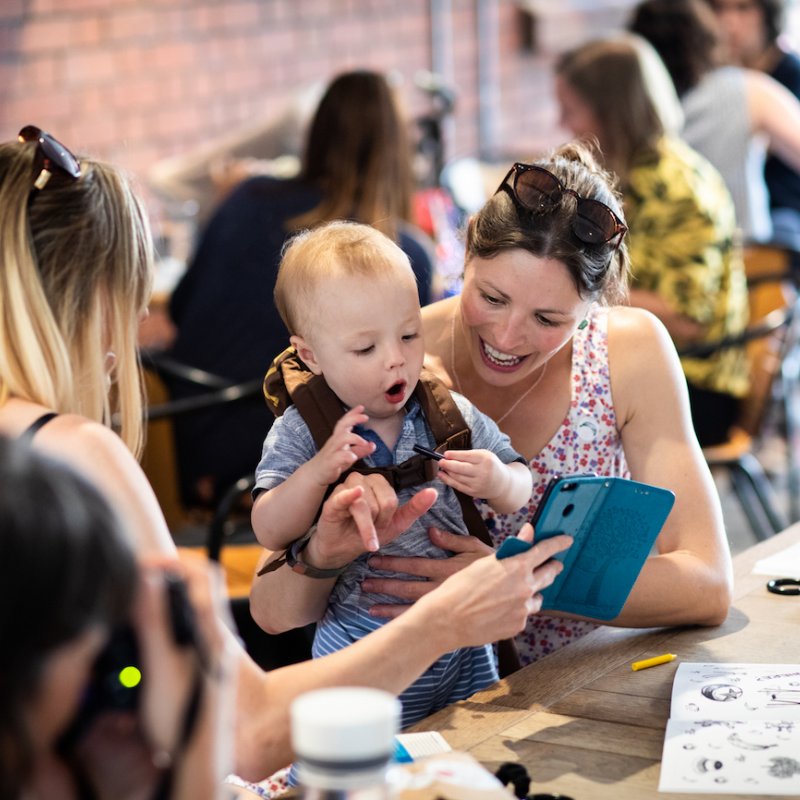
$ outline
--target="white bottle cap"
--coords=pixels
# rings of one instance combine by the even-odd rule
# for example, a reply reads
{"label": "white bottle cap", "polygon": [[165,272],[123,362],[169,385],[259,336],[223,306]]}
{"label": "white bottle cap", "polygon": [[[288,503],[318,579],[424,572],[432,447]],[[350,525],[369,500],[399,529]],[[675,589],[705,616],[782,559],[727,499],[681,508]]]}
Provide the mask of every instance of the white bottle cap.
{"label": "white bottle cap", "polygon": [[399,728],[400,704],[396,697],[381,690],[356,687],[340,687],[313,691],[300,696],[291,704],[291,728],[292,744],[298,759],[298,778],[304,785],[331,788],[348,788],[375,780],[382,772],[393,755],[394,737]]}

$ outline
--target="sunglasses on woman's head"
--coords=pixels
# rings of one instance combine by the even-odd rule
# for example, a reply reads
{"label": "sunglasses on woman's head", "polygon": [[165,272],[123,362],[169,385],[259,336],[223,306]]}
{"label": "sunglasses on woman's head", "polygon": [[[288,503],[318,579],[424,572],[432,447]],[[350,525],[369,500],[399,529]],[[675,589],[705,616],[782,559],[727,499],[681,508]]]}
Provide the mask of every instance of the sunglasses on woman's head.
{"label": "sunglasses on woman's head", "polygon": [[49,134],[32,125],[27,125],[20,130],[18,137],[19,142],[37,142],[36,161],[37,171],[33,186],[39,190],[44,189],[51,177],[54,169],[58,169],[74,180],[80,179],[81,173],[80,164],[75,156],[62,144]]}
{"label": "sunglasses on woman's head", "polygon": [[[597,245],[604,244],[619,236],[618,246],[627,231],[627,227],[608,206],[597,200],[582,197],[576,191],[565,186],[557,176],[543,167],[521,163],[515,163],[507,174],[496,192],[505,191],[509,194],[517,207],[533,213],[547,213],[557,206],[565,193],[572,195],[576,200],[576,212],[572,222],[572,231],[582,243]],[[513,175],[513,182],[509,182]]]}

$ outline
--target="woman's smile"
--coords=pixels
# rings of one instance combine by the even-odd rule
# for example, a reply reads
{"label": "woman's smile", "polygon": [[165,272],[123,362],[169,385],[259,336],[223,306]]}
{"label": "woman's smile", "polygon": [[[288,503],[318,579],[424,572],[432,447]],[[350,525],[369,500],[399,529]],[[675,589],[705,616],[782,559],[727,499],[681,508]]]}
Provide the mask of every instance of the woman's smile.
{"label": "woman's smile", "polygon": [[479,337],[481,346],[480,351],[484,361],[492,368],[504,371],[514,371],[529,356],[519,356],[503,352],[493,347],[483,339]]}

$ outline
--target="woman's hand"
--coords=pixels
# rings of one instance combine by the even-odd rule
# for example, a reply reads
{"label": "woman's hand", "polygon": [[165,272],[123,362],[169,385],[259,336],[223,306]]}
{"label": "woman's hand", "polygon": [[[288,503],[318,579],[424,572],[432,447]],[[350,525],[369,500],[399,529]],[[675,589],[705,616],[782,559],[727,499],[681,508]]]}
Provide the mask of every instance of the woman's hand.
{"label": "woman's hand", "polygon": [[[557,553],[568,548],[572,542],[572,537],[561,535],[543,540],[524,553],[499,560],[493,556],[478,559],[443,582],[436,591],[424,595],[407,613],[417,615],[422,614],[426,620],[427,634],[442,636],[452,649],[469,646],[477,646],[488,642],[511,637],[523,630],[528,617],[541,609],[542,598],[541,591],[551,584],[562,570],[563,565],[552,557]],[[533,540],[533,529],[526,522],[518,537],[528,542]]]}
{"label": "woman's hand", "polygon": [[[211,575],[204,563],[163,562],[144,565],[133,616],[143,677],[137,718],[128,713],[103,714],[78,745],[75,752],[100,798],[118,800],[151,795],[168,767],[174,769],[173,798],[213,798],[229,764],[233,762],[227,749],[232,738],[233,674],[231,639],[219,621],[227,615],[219,578]],[[192,607],[197,645],[176,642],[167,597],[166,572],[185,581]],[[186,741],[182,743],[182,731],[195,681],[200,680],[199,712]]]}
{"label": "woman's hand", "polygon": [[328,568],[343,566],[365,552],[371,552],[392,541],[409,527],[413,521],[430,509],[437,497],[437,492],[431,488],[418,491],[404,506],[399,506],[397,495],[384,477],[378,474],[363,475],[352,472],[323,505],[316,530],[305,550],[307,561],[315,567]]}
{"label": "woman's hand", "polygon": [[407,602],[403,604],[387,604],[371,606],[370,613],[373,617],[392,618],[404,612],[410,604],[437,587],[448,578],[466,567],[478,559],[494,553],[493,549],[475,537],[449,533],[436,528],[430,528],[429,535],[432,543],[439,548],[453,552],[453,556],[442,559],[419,557],[371,556],[369,563],[372,568],[400,573],[417,578],[413,580],[394,578],[369,578],[361,583],[364,591],[391,595]]}

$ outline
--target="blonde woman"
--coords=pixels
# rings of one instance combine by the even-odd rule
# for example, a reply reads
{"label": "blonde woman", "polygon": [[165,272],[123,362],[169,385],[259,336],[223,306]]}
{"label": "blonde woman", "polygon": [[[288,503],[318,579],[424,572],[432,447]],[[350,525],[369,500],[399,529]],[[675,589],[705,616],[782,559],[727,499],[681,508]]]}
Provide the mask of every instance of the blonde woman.
{"label": "blonde woman", "polygon": [[[20,140],[0,145],[0,308],[0,433],[11,438],[28,437],[35,448],[61,457],[100,487],[126,525],[139,557],[176,552],[154,494],[135,458],[141,445],[141,394],[135,342],[136,323],[146,308],[152,272],[151,242],[145,215],[128,182],[115,169],[88,158],[78,159],[50,135],[29,125],[20,132]],[[237,773],[255,781],[290,762],[288,707],[293,698],[307,689],[340,684],[375,686],[399,693],[440,656],[458,647],[482,644],[517,632],[540,603],[538,592],[552,581],[561,567],[549,559],[567,544],[562,538],[538,545],[523,556],[502,561],[488,557],[440,589],[402,618],[341,652],[319,660],[264,674],[232,640],[238,680],[235,750]],[[399,534],[432,504],[436,492],[425,491],[401,508],[388,484],[372,481],[341,487],[324,506],[318,529],[341,550],[350,551],[362,541],[358,526],[373,526],[384,540]],[[232,737],[223,730],[199,742],[199,759]],[[392,671],[384,670],[384,653],[396,654]],[[119,418],[119,435],[109,427]]]}

